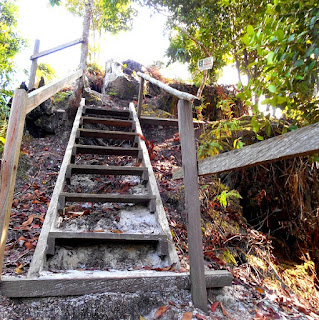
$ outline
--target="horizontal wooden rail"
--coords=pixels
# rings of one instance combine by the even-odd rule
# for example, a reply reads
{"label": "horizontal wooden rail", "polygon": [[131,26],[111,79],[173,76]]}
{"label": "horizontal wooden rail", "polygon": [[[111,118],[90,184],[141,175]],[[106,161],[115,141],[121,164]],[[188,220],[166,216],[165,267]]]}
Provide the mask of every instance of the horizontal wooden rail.
{"label": "horizontal wooden rail", "polygon": [[140,72],[137,72],[137,75],[146,80],[154,84],[171,94],[182,100],[190,101],[191,102],[195,100],[198,100],[198,97],[188,93],[180,91],[169,86],[147,75]]}
{"label": "horizontal wooden rail", "polygon": [[77,71],[72,73],[68,75],[62,79],[55,82],[51,84],[49,84],[36,90],[31,92],[28,96],[27,104],[26,109],[26,114],[33,110],[35,108],[43,102],[51,97],[62,89],[67,85],[74,82],[75,81],[83,75],[83,70],[79,70]]}
{"label": "horizontal wooden rail", "polygon": [[[286,134],[268,139],[264,141],[235,150],[220,154],[216,156],[203,159],[198,162],[198,176],[220,173],[236,169],[244,168],[272,161],[276,161],[299,156],[307,155],[319,152],[319,122],[293,131]],[[183,171],[181,167],[173,172],[173,179],[179,179],[183,177]]]}
{"label": "horizontal wooden rail", "polygon": [[56,52],[64,49],[78,44],[83,43],[83,39],[81,38],[80,38],[61,45],[55,47],[38,53],[34,54],[30,57],[30,60],[34,60],[39,58]]}

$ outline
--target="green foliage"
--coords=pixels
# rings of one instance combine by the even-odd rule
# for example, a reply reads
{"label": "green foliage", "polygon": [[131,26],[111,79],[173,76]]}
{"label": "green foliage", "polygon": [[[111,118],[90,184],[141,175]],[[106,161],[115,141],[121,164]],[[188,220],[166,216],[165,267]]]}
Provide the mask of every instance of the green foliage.
{"label": "green foliage", "polygon": [[13,57],[17,54],[24,44],[24,42],[21,37],[17,34],[16,29],[17,22],[16,18],[17,14],[17,8],[14,4],[14,0],[3,0],[0,4],[0,107],[2,110],[5,106],[8,100],[12,95],[12,94],[7,88],[14,70]]}
{"label": "green foliage", "polygon": [[[120,31],[130,30],[132,26],[132,19],[136,14],[136,10],[134,9],[130,0],[93,0],[93,11],[92,24],[91,26],[93,30],[101,32],[102,30],[114,33],[118,33]],[[85,9],[85,2],[77,0],[49,0],[51,5],[58,5],[63,4],[68,10],[76,15],[83,16]]]}
{"label": "green foliage", "polygon": [[233,196],[233,198],[242,199],[241,195],[239,194],[237,190],[229,190],[231,191],[224,190],[218,195],[214,197],[214,200],[218,201],[222,207],[226,208],[228,206],[229,202],[229,201]]}
{"label": "green foliage", "polygon": [[36,73],[36,75],[39,82],[42,76],[45,80],[49,81],[55,78],[56,77],[56,73],[54,69],[48,64],[44,63],[40,63],[38,66]]}
{"label": "green foliage", "polygon": [[255,69],[260,70],[245,89],[242,98],[250,99],[247,95],[247,89],[252,90],[257,100],[262,94],[267,97],[262,103],[281,108],[288,116],[300,121],[315,122],[319,120],[318,96],[314,94],[318,84],[319,56],[319,13],[318,2],[313,0],[305,1],[277,0],[272,3],[267,3],[266,10],[262,17],[253,25],[249,25],[241,39],[248,52],[255,55],[255,59],[247,66],[251,73]]}
{"label": "green foliage", "polygon": [[5,143],[5,140],[7,129],[8,124],[6,118],[2,116],[0,119],[0,150],[1,152]]}

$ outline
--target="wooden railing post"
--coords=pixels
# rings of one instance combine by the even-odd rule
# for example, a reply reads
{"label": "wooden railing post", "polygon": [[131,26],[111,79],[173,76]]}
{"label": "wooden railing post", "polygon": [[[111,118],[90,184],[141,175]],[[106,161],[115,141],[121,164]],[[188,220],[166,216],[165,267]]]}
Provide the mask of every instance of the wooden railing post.
{"label": "wooden railing post", "polygon": [[192,299],[195,307],[199,308],[205,312],[207,312],[207,295],[204,268],[204,259],[202,245],[200,207],[198,186],[197,158],[194,131],[192,112],[192,102],[184,100],[179,100],[178,105],[178,119],[182,156],[182,161],[184,173],[184,180],[185,196],[187,216],[188,248],[189,248],[190,270],[191,285]]}
{"label": "wooden railing post", "polygon": [[[37,62],[37,58],[33,59],[32,58],[32,62],[31,66],[29,82],[28,87],[29,89],[33,89],[35,87],[36,73],[38,64]],[[35,55],[38,53],[39,53],[40,44],[40,40],[36,39],[35,42],[34,48],[33,55]]]}
{"label": "wooden railing post", "polygon": [[140,119],[142,110],[143,99],[144,85],[144,79],[142,78],[140,78],[139,92],[138,96],[137,113],[138,119]]}
{"label": "wooden railing post", "polygon": [[3,158],[1,168],[0,197],[0,274],[0,278],[3,265],[4,255],[11,210],[15,183],[21,144],[23,133],[25,120],[27,100],[28,98],[26,91],[23,89],[17,89],[14,94],[10,115],[3,154]]}

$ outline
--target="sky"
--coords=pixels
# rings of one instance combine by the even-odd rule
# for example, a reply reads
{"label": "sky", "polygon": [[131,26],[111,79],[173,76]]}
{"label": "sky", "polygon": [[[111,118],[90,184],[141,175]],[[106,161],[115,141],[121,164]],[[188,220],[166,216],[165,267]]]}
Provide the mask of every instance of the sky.
{"label": "sky", "polygon": [[[19,9],[18,24],[18,28],[23,37],[28,39],[28,47],[21,52],[16,58],[16,62],[20,71],[17,76],[19,82],[23,81],[27,81],[27,75],[21,71],[25,69],[29,71],[31,64],[30,57],[33,53],[34,42],[36,38],[40,40],[40,52],[71,41],[80,38],[82,34],[82,26],[83,18],[75,16],[70,13],[61,7],[51,7],[48,0],[16,0]],[[168,58],[164,58],[165,52],[169,44],[168,35],[164,33],[165,25],[165,17],[160,15],[151,15],[150,10],[144,8],[139,11],[139,15],[135,18],[134,23],[133,30],[129,32],[122,32],[117,35],[105,34],[102,39],[101,44],[101,51],[99,65],[104,66],[106,60],[113,58],[122,61],[131,59],[147,66],[151,64],[155,61],[162,61],[166,62]],[[62,76],[72,70],[76,70],[80,59],[80,45],[75,46],[39,59],[38,62],[47,63],[54,68],[58,75]],[[184,79],[189,78],[186,66],[176,65],[170,67],[170,71],[167,75]]]}

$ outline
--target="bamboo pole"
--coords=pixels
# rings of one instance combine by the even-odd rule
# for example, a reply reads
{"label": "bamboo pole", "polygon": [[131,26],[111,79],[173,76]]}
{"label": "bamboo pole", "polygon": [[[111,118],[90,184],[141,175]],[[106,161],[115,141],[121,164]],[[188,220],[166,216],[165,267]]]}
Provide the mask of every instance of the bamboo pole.
{"label": "bamboo pole", "polygon": [[197,307],[206,312],[208,311],[207,306],[207,296],[205,280],[204,265],[204,259],[202,245],[200,207],[198,185],[197,159],[195,141],[191,102],[183,100],[179,100],[178,105],[178,118],[182,157],[182,161],[184,173],[184,180],[185,196],[187,216],[187,224],[188,242],[190,265],[190,272],[192,299],[195,307]]}
{"label": "bamboo pole", "polygon": [[6,142],[4,148],[1,169],[0,196],[0,233],[1,231],[0,240],[0,278],[3,265],[5,247],[9,223],[14,191],[16,177],[20,150],[24,127],[27,101],[28,97],[26,91],[23,89],[17,89],[14,94],[10,115],[6,137]]}

